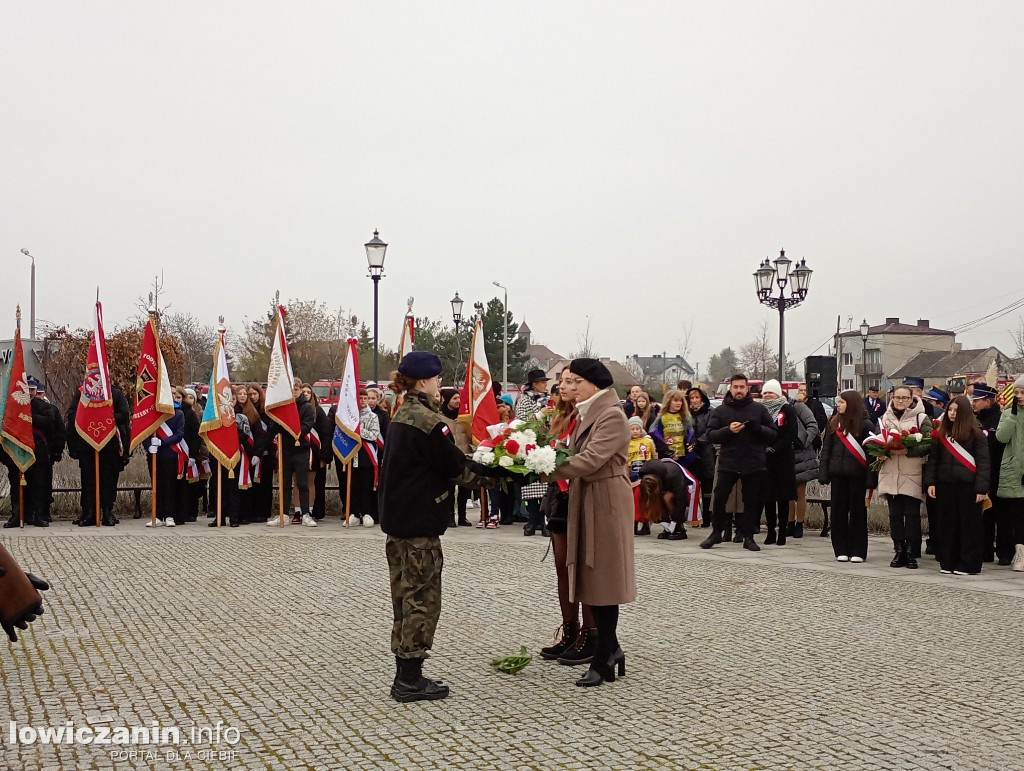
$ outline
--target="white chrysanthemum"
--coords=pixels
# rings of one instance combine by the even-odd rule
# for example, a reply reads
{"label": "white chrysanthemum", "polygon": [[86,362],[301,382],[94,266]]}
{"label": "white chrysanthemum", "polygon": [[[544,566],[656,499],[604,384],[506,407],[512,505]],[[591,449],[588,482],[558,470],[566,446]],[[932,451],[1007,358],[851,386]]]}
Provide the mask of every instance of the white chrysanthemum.
{"label": "white chrysanthemum", "polygon": [[495,455],[493,451],[488,448],[478,448],[474,453],[473,460],[487,466],[493,466],[495,462]]}
{"label": "white chrysanthemum", "polygon": [[522,433],[527,439],[527,443],[532,444],[537,444],[537,436],[535,432],[531,429],[525,429]]}
{"label": "white chrysanthemum", "polygon": [[526,455],[525,448],[527,444],[535,444],[535,436],[532,440],[529,436],[532,432],[514,432],[507,438],[518,443],[519,449],[516,455],[521,459],[525,459]]}
{"label": "white chrysanthemum", "polygon": [[502,467],[509,467],[513,465],[514,461],[512,457],[505,455],[498,459],[498,465]]}
{"label": "white chrysanthemum", "polygon": [[555,471],[557,455],[555,449],[550,447],[538,447],[530,452],[525,461],[525,464],[530,470],[539,474],[549,474]]}

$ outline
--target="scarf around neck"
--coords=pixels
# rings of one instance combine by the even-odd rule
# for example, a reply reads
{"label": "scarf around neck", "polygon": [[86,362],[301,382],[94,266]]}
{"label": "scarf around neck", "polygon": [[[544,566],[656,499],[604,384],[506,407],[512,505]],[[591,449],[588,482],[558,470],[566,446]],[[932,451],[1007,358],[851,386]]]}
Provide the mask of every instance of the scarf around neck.
{"label": "scarf around neck", "polygon": [[789,402],[785,397],[779,397],[774,399],[763,399],[761,403],[768,411],[773,421],[776,419],[783,406]]}

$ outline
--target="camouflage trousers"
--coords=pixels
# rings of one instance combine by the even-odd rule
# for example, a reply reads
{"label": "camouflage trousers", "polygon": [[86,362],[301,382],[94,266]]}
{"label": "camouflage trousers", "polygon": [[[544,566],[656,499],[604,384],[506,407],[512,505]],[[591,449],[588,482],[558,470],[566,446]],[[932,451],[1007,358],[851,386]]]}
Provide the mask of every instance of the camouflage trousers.
{"label": "camouflage trousers", "polygon": [[426,658],[431,647],[441,608],[441,577],[443,565],[443,555],[439,537],[396,538],[388,535],[385,547],[389,568],[394,620],[391,639],[391,649],[395,656],[402,658]]}

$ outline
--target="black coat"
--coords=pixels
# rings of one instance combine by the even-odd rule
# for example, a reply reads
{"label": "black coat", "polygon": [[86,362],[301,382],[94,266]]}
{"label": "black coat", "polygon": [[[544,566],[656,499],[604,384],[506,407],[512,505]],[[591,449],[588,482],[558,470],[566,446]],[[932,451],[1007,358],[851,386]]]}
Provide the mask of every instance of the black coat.
{"label": "black coat", "polygon": [[708,435],[712,411],[708,397],[704,392],[697,389],[703,400],[702,408],[696,412],[691,412],[693,436],[693,443],[698,459],[690,468],[703,486],[707,486],[707,491],[710,492],[710,485],[713,479],[715,462],[715,449]]}
{"label": "black coat", "polygon": [[974,439],[964,444],[964,448],[975,458],[976,472],[972,472],[950,453],[939,438],[933,435],[935,442],[932,447],[927,462],[924,467],[924,486],[928,486],[947,483],[973,485],[974,493],[985,494],[989,492],[992,473],[989,454],[988,438],[981,432]]}
{"label": "black coat", "polygon": [[372,411],[377,415],[380,427],[381,439],[386,441],[388,429],[391,421],[391,417],[387,410],[382,407],[379,403]]}
{"label": "black coat", "polygon": [[639,476],[654,475],[660,480],[663,492],[673,492],[673,511],[669,513],[668,520],[684,524],[687,520],[687,509],[689,501],[689,494],[688,490],[690,483],[683,473],[681,468],[676,461],[669,459],[658,459],[649,461],[640,466]]}
{"label": "black coat", "polygon": [[792,404],[787,403],[782,406],[779,413],[782,417],[781,427],[776,422],[775,437],[766,450],[766,465],[769,473],[765,489],[765,500],[780,501],[796,500],[797,494],[795,476],[795,453],[794,446],[798,437],[798,427],[800,420]]}
{"label": "black coat", "polygon": [[381,531],[398,538],[431,537],[443,535],[451,518],[452,506],[450,498],[452,483],[468,484],[474,475],[500,477],[502,473],[494,469],[487,469],[468,458],[453,442],[450,429],[442,420],[435,399],[425,394],[414,390],[406,393],[401,406],[392,419],[381,465],[378,501]]}
{"label": "black coat", "polygon": [[[766,471],[766,447],[776,439],[776,432],[768,412],[760,403],[754,401],[749,395],[744,400],[735,400],[730,393],[726,395],[722,405],[711,412],[707,434],[712,442],[720,446],[718,457],[719,470],[742,474]],[[732,422],[748,423],[749,425],[734,434],[729,427]]]}
{"label": "black coat", "polygon": [[997,403],[977,413],[976,417],[982,429],[987,432],[987,438],[991,471],[989,491],[994,495],[998,487],[1000,469],[1005,446],[996,439],[996,431],[1002,412]]}
{"label": "black coat", "polygon": [[[864,479],[867,486],[872,487],[868,482],[874,476],[869,467],[872,459],[868,456],[868,465],[861,464],[846,447],[830,426],[825,432],[822,449],[819,458],[819,470],[818,479],[823,484],[830,484],[833,478],[852,479]],[[870,418],[865,417],[860,429],[855,435],[856,440],[862,445],[867,437],[875,431],[875,425]]]}
{"label": "black coat", "polygon": [[279,448],[286,458],[296,453],[308,453],[310,448],[309,435],[314,429],[316,425],[316,408],[307,400],[304,394],[300,394],[296,401],[300,423],[300,429],[298,443],[278,424],[274,421],[268,432],[272,436],[282,435],[279,441]]}
{"label": "black coat", "polygon": [[883,399],[879,398],[874,406],[871,405],[869,398],[865,398],[864,401],[865,409],[870,420],[877,425],[878,421],[885,412],[887,407],[886,403]]}
{"label": "black coat", "polygon": [[172,446],[179,443],[184,437],[185,425],[184,411],[180,408],[176,408],[173,414],[165,423],[171,434],[165,438],[156,432],[142,442],[143,446],[147,452],[154,438],[159,438],[161,442],[156,451],[157,459],[170,460],[176,459],[177,455]]}

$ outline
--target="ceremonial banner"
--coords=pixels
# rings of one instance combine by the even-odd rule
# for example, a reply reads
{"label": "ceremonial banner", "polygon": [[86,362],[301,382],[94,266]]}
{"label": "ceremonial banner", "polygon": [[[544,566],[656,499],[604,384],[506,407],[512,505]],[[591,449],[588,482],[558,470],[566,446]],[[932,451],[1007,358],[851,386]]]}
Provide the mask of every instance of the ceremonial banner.
{"label": "ceremonial banner", "polygon": [[3,378],[2,386],[3,402],[0,406],[0,443],[21,472],[25,472],[35,461],[31,399],[25,369],[23,348],[21,340],[20,321],[14,338],[12,359]]}
{"label": "ceremonial banner", "polygon": [[332,443],[333,452],[342,463],[349,463],[362,446],[358,386],[359,381],[358,368],[357,341],[354,337],[347,340],[348,349],[336,406],[335,427]]}
{"label": "ceremonial banner", "polygon": [[88,352],[84,380],[81,390],[81,397],[76,412],[75,422],[78,433],[94,450],[99,451],[117,434],[103,328],[101,303],[97,300],[95,309],[94,328]]}
{"label": "ceremonial banner", "polygon": [[288,349],[284,325],[285,309],[279,305],[276,310],[274,341],[272,347],[265,400],[267,415],[297,440],[301,425],[298,409],[293,393],[294,377]]}
{"label": "ceremonial banner", "polygon": [[403,356],[410,351],[414,350],[413,346],[415,337],[415,318],[412,309],[412,304],[413,298],[410,297],[408,301],[408,310],[406,315],[403,320],[403,326],[398,349],[397,360],[400,362]]}
{"label": "ceremonial banner", "polygon": [[200,433],[204,435],[209,452],[220,463],[231,471],[240,460],[240,449],[234,409],[234,401],[226,357],[224,342],[224,332],[220,331],[215,349],[208,396],[201,420]]}
{"label": "ceremonial banner", "polygon": [[474,445],[489,438],[487,427],[499,423],[499,417],[485,350],[482,320],[478,319],[475,323],[464,385],[462,389],[459,420],[470,425],[470,434]]}
{"label": "ceremonial banner", "polygon": [[132,416],[130,450],[134,451],[144,440],[156,432],[159,427],[174,414],[173,396],[165,363],[160,348],[155,318],[151,316],[144,331],[135,387],[135,408]]}

